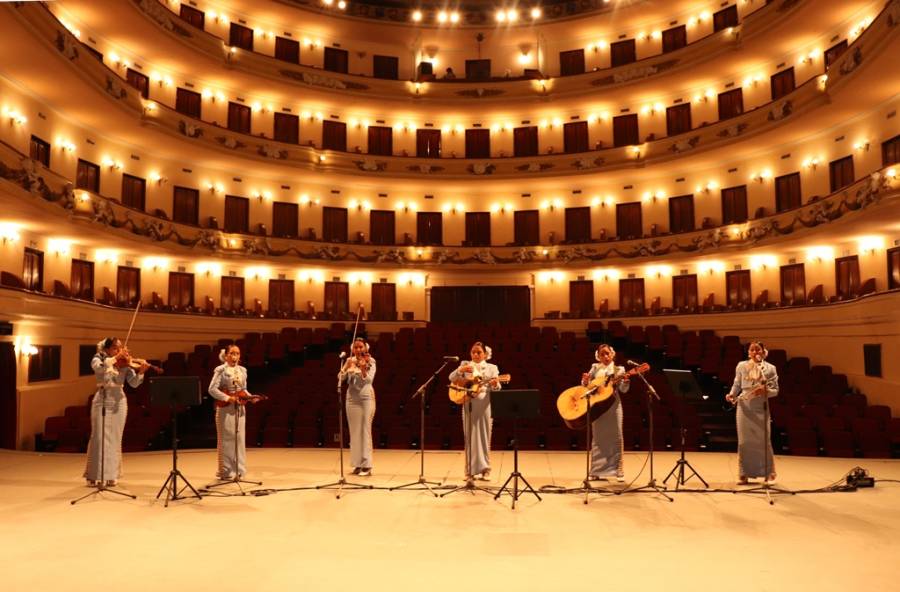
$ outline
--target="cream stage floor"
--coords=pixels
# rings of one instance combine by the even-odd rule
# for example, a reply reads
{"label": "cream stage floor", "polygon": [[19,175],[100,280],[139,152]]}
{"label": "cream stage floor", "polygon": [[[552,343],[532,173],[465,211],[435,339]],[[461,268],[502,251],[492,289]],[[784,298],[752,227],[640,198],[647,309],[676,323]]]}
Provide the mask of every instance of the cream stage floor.
{"label": "cream stage floor", "polygon": [[[509,498],[460,492],[437,500],[425,491],[347,491],[339,501],[329,490],[279,492],[263,497],[212,497],[174,502],[167,508],[154,498],[170,469],[171,453],[126,454],[122,486],[138,496],[136,501],[106,494],[72,506],[69,501],[89,491],[80,479],[84,456],[0,451],[0,590],[11,592],[30,590],[424,590],[662,590],[900,590],[900,484],[886,482],[857,492],[780,495],[770,507],[764,496],[679,492],[672,503],[655,494],[593,495],[586,506],[582,496],[546,494],[542,502],[527,494],[512,511]],[[264,480],[263,488],[284,488],[333,482],[337,474],[337,450],[253,449],[249,451],[250,477]],[[779,486],[807,490],[832,484],[857,464],[879,479],[900,479],[900,461],[885,460],[778,457]],[[578,486],[585,470],[582,453],[522,452],[519,468],[533,485]],[[388,487],[417,479],[420,461],[414,451],[375,451],[375,475],[353,480]],[[737,459],[734,454],[694,453],[687,458],[713,487],[732,488]],[[208,484],[215,465],[215,451],[181,451],[178,465],[196,487]],[[463,465],[462,452],[428,452],[426,476],[456,483]],[[494,488],[512,471],[512,452],[494,452]],[[635,478],[646,460],[643,453],[627,453],[625,465],[627,478]],[[656,455],[656,477],[665,477],[678,456],[669,452]],[[646,484],[649,474],[646,468],[635,484]]]}

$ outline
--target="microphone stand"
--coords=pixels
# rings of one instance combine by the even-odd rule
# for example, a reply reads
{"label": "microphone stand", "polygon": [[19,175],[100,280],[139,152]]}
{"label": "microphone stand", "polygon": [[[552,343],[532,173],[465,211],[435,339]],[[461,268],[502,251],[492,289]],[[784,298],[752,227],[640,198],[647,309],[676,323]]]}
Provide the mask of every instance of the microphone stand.
{"label": "microphone stand", "polygon": [[774,500],[771,495],[772,493],[779,494],[788,494],[795,495],[797,492],[773,486],[769,482],[770,469],[769,464],[769,449],[771,449],[771,428],[769,400],[768,392],[765,392],[763,404],[765,419],[765,442],[763,443],[764,449],[764,471],[765,475],[762,485],[746,489],[734,490],[734,494],[764,494],[769,504],[774,506]]}
{"label": "microphone stand", "polygon": [[581,487],[568,490],[564,493],[584,493],[584,504],[589,504],[589,497],[591,493],[606,494],[611,494],[614,492],[607,488],[594,487],[591,483],[592,439],[593,436],[592,431],[591,404],[591,398],[599,387],[599,385],[588,390],[582,397],[587,402],[587,410],[585,416],[586,428],[585,426],[586,444],[585,452],[586,462],[586,468],[585,477]]}
{"label": "microphone stand", "polygon": [[466,466],[465,471],[467,479],[465,484],[454,488],[440,495],[442,497],[461,491],[467,491],[473,495],[477,491],[481,491],[489,494],[494,495],[494,492],[486,488],[474,485],[474,475],[468,474],[471,469],[470,454],[470,447],[473,436],[472,431],[472,397],[468,397],[463,407],[463,412],[465,420],[464,449]]}
{"label": "microphone stand", "polygon": [[636,373],[647,387],[647,393],[649,417],[649,448],[650,478],[646,485],[635,488],[631,488],[616,492],[616,494],[629,493],[641,493],[645,492],[656,493],[673,502],[673,498],[665,493],[667,487],[657,485],[654,473],[654,422],[653,399],[660,400],[660,398],[652,385],[646,379],[641,372]]}
{"label": "microphone stand", "polygon": [[[243,483],[255,485],[262,485],[262,482],[242,479],[239,470],[238,442],[239,434],[239,420],[242,412],[246,417],[246,405],[241,404],[235,399],[234,406],[234,451],[235,473],[233,479],[222,480],[205,486],[201,491],[208,491],[216,487],[232,484],[237,485],[241,495],[247,495],[241,484]],[[246,440],[246,433],[242,435]]]}
{"label": "microphone stand", "polygon": [[342,385],[344,376],[345,376],[343,359],[346,355],[343,351],[338,359],[341,365],[338,375],[337,384],[337,398],[339,413],[339,456],[340,476],[337,481],[321,485],[316,486],[316,489],[337,489],[336,499],[340,499],[344,489],[373,489],[373,485],[363,484],[351,483],[346,480],[344,474],[343,456],[344,448],[344,397]]}
{"label": "microphone stand", "polygon": [[412,482],[390,488],[389,491],[404,489],[417,490],[421,490],[426,489],[436,497],[439,496],[430,485],[439,486],[435,488],[446,488],[449,486],[442,486],[440,482],[434,482],[426,480],[424,468],[425,454],[425,401],[427,389],[435,380],[448,364],[450,360],[445,357],[442,365],[425,383],[420,386],[410,398],[413,399],[419,396],[420,408],[420,441],[419,445],[420,465],[420,473],[417,481]]}

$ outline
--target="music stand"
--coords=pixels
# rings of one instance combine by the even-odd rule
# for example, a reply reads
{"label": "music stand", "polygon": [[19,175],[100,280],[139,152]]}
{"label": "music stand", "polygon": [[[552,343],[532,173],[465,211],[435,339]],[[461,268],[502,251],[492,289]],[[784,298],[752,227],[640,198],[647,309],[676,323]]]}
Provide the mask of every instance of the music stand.
{"label": "music stand", "polygon": [[[491,407],[492,417],[500,419],[511,419],[513,426],[513,440],[514,462],[513,471],[494,496],[495,501],[506,490],[512,497],[512,509],[515,509],[516,502],[520,496],[519,483],[520,478],[525,486],[520,492],[530,492],[536,496],[539,502],[543,500],[518,469],[518,455],[517,420],[522,419],[534,419],[540,416],[540,391],[535,389],[523,389],[521,390],[499,390],[491,393]],[[514,482],[512,488],[508,488],[510,481]]]}
{"label": "music stand", "polygon": [[[673,393],[681,395],[682,407],[682,413],[679,418],[681,446],[680,457],[663,482],[665,484],[672,476],[676,476],[675,490],[682,486],[691,478],[695,476],[703,483],[704,487],[709,488],[708,484],[690,463],[685,459],[686,435],[686,429],[684,425],[684,409],[688,398],[695,400],[703,400],[704,396],[691,370],[669,369],[662,369],[665,377]],[[685,467],[691,471],[691,475],[685,476]]]}
{"label": "music stand", "polygon": [[[171,416],[172,448],[172,467],[168,476],[157,495],[156,500],[166,491],[165,508],[171,500],[177,500],[192,497],[203,499],[199,493],[179,470],[177,464],[177,454],[178,446],[176,406],[196,406],[201,403],[200,378],[195,376],[163,377],[156,376],[149,378],[149,387],[150,405],[154,407],[169,407]],[[189,488],[193,494],[184,496],[180,494]],[[177,482],[178,478],[182,479],[184,486],[179,489]]]}

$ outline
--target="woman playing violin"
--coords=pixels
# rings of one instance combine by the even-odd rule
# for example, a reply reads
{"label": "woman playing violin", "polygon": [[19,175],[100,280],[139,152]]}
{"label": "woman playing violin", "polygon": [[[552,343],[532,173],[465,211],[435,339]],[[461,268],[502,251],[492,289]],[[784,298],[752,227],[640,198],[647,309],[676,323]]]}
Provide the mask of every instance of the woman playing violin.
{"label": "woman playing violin", "polygon": [[351,347],[351,355],[344,365],[339,376],[342,383],[347,381],[348,387],[345,406],[349,428],[352,473],[361,476],[370,476],[372,472],[373,445],[372,440],[372,424],[376,407],[373,383],[376,367],[375,359],[369,354],[369,345],[361,338],[356,338]]}
{"label": "woman playing violin", "polygon": [[[95,374],[97,388],[91,404],[91,423],[92,431],[88,447],[86,468],[84,476],[90,486],[100,485],[104,480],[106,486],[115,486],[122,473],[121,443],[127,415],[127,401],[124,390],[124,383],[136,388],[142,383],[145,371],[150,367],[145,362],[132,365],[132,358],[119,339],[112,337],[108,337],[97,344],[97,352],[91,360],[91,367]],[[105,425],[100,415],[105,406]]]}
{"label": "woman playing violin", "polygon": [[[592,422],[591,463],[590,476],[591,480],[605,480],[614,476],[619,482],[624,481],[623,459],[624,451],[624,441],[622,429],[623,415],[620,393],[626,393],[630,387],[627,376],[618,382],[614,395],[615,400],[611,407]],[[582,385],[587,386],[591,381],[603,376],[612,378],[625,374],[624,367],[615,365],[615,350],[609,344],[600,344],[595,352],[595,362],[588,372],[582,374]]]}
{"label": "woman playing violin", "polygon": [[216,405],[215,420],[217,431],[217,453],[218,464],[216,476],[219,480],[227,481],[242,477],[246,471],[246,449],[245,444],[246,402],[256,403],[256,399],[247,390],[247,369],[239,364],[241,352],[237,345],[230,345],[221,351],[219,357],[223,364],[215,368],[208,390],[209,394],[218,401],[226,403],[225,407]]}
{"label": "woman playing violin", "polygon": [[468,465],[466,469],[466,482],[475,478],[486,481],[490,479],[491,468],[490,461],[490,450],[492,422],[489,392],[501,389],[498,366],[487,362],[491,357],[491,349],[479,341],[474,343],[470,349],[471,361],[461,361],[459,368],[450,373],[449,380],[454,383],[463,380],[473,380],[476,376],[481,378],[481,386],[475,395],[468,399],[463,406],[463,426]]}
{"label": "woman playing violin", "polygon": [[761,477],[773,482],[776,476],[771,442],[770,432],[765,422],[769,419],[764,402],[769,398],[777,396],[779,390],[777,370],[774,365],[765,361],[768,352],[762,342],[751,342],[748,348],[748,359],[737,364],[733,386],[726,396],[727,400],[737,405],[737,417],[739,484],[746,484],[749,477]]}

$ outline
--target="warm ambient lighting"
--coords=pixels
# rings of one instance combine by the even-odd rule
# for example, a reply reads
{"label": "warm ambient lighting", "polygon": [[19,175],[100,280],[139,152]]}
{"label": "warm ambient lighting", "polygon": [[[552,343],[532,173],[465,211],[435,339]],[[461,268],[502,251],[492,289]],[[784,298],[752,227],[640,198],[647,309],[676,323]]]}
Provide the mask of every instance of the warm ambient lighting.
{"label": "warm ambient lighting", "polygon": [[599,268],[592,271],[592,276],[594,280],[601,280],[605,282],[618,280],[621,274],[618,270],[614,269],[607,269]]}
{"label": "warm ambient lighting", "polygon": [[565,278],[564,272],[560,271],[542,271],[537,273],[537,278],[540,282],[545,283],[555,283],[562,282]]}
{"label": "warm ambient lighting", "polygon": [[168,269],[168,259],[159,257],[145,257],[142,261],[142,267],[146,269],[150,269],[154,271],[157,271],[161,269]]}
{"label": "warm ambient lighting", "polygon": [[415,10],[414,12],[413,10],[411,17],[414,22],[421,22],[423,15],[421,11],[419,10]]}
{"label": "warm ambient lighting", "polygon": [[863,236],[858,239],[859,250],[864,253],[870,254],[874,254],[875,251],[884,249],[886,242],[884,237],[880,236]]}
{"label": "warm ambient lighting", "polygon": [[215,262],[201,262],[196,264],[196,270],[198,274],[204,275],[207,277],[221,277],[222,273],[222,264]]}
{"label": "warm ambient lighting", "polygon": [[9,119],[11,123],[18,125],[22,125],[28,121],[27,117],[22,114],[18,111],[14,109],[11,109],[6,106],[2,108],[3,117]]}
{"label": "warm ambient lighting", "polygon": [[725,269],[725,263],[721,261],[705,261],[699,263],[698,267],[699,273],[712,275],[715,273],[722,273]]}
{"label": "warm ambient lighting", "polygon": [[265,266],[252,266],[246,268],[245,272],[245,276],[252,278],[256,280],[263,279],[267,279],[271,274],[271,269]]}
{"label": "warm ambient lighting", "polygon": [[48,250],[54,253],[59,256],[62,255],[68,255],[70,251],[71,247],[72,241],[65,239],[48,239]]}
{"label": "warm ambient lighting", "polygon": [[310,283],[316,282],[320,283],[324,281],[324,274],[321,270],[315,269],[302,269],[304,270],[299,270],[297,276],[298,280],[303,281]]}
{"label": "warm ambient lighting", "polygon": [[370,272],[350,272],[348,276],[349,283],[361,285],[362,284],[371,284],[373,281],[373,274]]}
{"label": "warm ambient lighting", "polygon": [[424,286],[426,281],[425,274],[416,272],[404,272],[397,275],[398,283],[402,285],[415,286]]}
{"label": "warm ambient lighting", "polygon": [[661,278],[664,276],[671,276],[671,266],[665,265],[648,265],[646,268],[647,275],[652,277]]}
{"label": "warm ambient lighting", "polygon": [[4,244],[8,242],[15,242],[20,239],[19,226],[15,224],[7,222],[0,222],[0,238]]}
{"label": "warm ambient lighting", "polygon": [[764,270],[768,268],[774,268],[777,264],[777,258],[773,255],[755,255],[750,257],[750,266],[752,270]]}
{"label": "warm ambient lighting", "polygon": [[95,259],[100,262],[106,264],[112,264],[117,263],[118,259],[118,252],[114,250],[104,249],[98,249],[95,253]]}
{"label": "warm ambient lighting", "polygon": [[770,179],[772,177],[772,173],[770,169],[765,169],[762,171],[753,173],[750,178],[757,182],[762,183],[766,180]]}
{"label": "warm ambient lighting", "polygon": [[807,250],[807,261],[810,262],[823,262],[822,261],[834,258],[834,247],[822,246],[820,247],[812,247]]}

